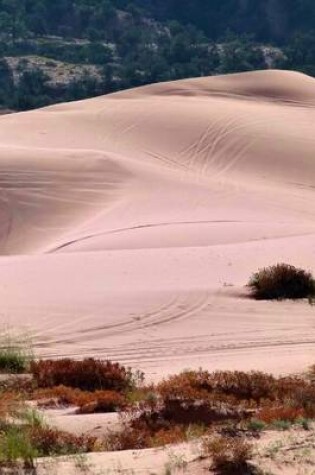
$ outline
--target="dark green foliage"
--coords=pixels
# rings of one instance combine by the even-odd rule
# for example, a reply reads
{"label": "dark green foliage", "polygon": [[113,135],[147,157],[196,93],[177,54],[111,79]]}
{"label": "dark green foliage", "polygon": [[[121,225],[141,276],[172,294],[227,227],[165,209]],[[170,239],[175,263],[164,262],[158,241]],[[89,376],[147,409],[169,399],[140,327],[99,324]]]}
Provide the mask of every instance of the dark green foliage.
{"label": "dark green foliage", "polygon": [[35,69],[31,71],[26,70],[20,77],[19,86],[12,104],[14,108],[20,110],[24,110],[41,107],[50,102],[49,97],[49,88],[47,84],[48,78],[40,69]]}
{"label": "dark green foliage", "polygon": [[49,34],[74,37],[89,37],[93,40],[115,35],[121,9],[125,11],[135,25],[141,24],[143,17],[153,17],[162,22],[176,20],[183,25],[193,24],[210,38],[217,39],[228,30],[232,31],[237,34],[254,33],[259,40],[266,41],[285,40],[290,32],[300,30],[308,31],[313,29],[315,18],[314,2],[310,0],[256,0],[252,2],[241,0],[186,0],[183,8],[182,0],[56,0],[52,2],[48,0],[0,0],[0,15],[1,30],[13,37],[17,37],[28,32],[38,35]]}
{"label": "dark green foliage", "polygon": [[7,62],[3,59],[1,60],[0,61],[0,101],[1,103],[5,103],[8,99],[8,97],[11,97],[14,89],[14,84],[12,71],[11,70],[8,66]]}
{"label": "dark green foliage", "polygon": [[285,58],[278,66],[290,69],[295,69],[313,76],[315,76],[315,33],[313,29],[312,31],[308,32],[301,32],[294,35],[288,45],[284,48]]}
{"label": "dark green foliage", "polygon": [[[315,3],[311,0],[186,0],[184,4],[179,0],[0,0],[0,105],[18,110],[30,109],[57,102],[75,100],[150,83],[184,78],[263,69],[271,66],[286,69],[295,69],[315,76],[315,37],[314,33]],[[99,68],[101,77],[86,74],[82,67],[82,77],[70,78],[64,85],[56,84],[35,66],[34,72],[24,68],[20,76],[14,75],[6,62],[6,57],[34,55],[79,65],[95,65]],[[271,62],[263,47],[278,47],[282,50]]]}
{"label": "dark green foliage", "polygon": [[265,69],[266,65],[263,53],[260,47],[256,45],[250,37],[246,36],[237,36],[229,34],[224,39],[224,45],[221,54],[221,60],[217,69],[221,74],[250,71],[257,69]]}
{"label": "dark green foliage", "polygon": [[1,352],[0,355],[0,372],[2,372],[10,374],[18,374],[22,373],[26,371],[26,363],[23,357],[20,355],[16,353],[12,352],[4,352],[6,353]]}
{"label": "dark green foliage", "polygon": [[294,299],[307,298],[315,295],[315,281],[310,273],[287,264],[277,264],[277,265],[262,269],[253,275],[248,285],[250,287],[253,297],[259,300],[288,299]]}
{"label": "dark green foliage", "polygon": [[3,337],[0,341],[0,373],[15,374],[19,374],[27,372],[32,358],[31,352],[26,344],[22,342],[14,341],[7,337]]}

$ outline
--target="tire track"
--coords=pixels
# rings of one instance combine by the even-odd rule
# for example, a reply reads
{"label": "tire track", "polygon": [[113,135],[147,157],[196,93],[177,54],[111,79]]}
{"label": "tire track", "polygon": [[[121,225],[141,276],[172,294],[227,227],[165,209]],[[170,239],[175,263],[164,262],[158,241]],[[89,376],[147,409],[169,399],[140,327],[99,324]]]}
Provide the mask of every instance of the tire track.
{"label": "tire track", "polygon": [[[209,302],[209,298],[208,293],[204,292],[201,296],[199,291],[197,296],[190,296],[184,299],[177,295],[167,303],[151,311],[138,316],[132,320],[129,320],[112,325],[100,326],[89,329],[85,329],[81,331],[82,335],[80,337],[77,335],[73,336],[73,322],[71,323],[72,327],[68,334],[63,333],[64,338],[44,343],[45,347],[48,345],[75,344],[82,342],[86,342],[101,338],[103,339],[116,336],[122,336],[126,334],[132,335],[132,333],[150,329],[153,327],[159,327],[171,323],[190,318],[203,311]],[[59,331],[63,328],[59,326],[58,328],[50,328],[51,332]],[[42,347],[42,343],[38,342],[37,346]],[[44,335],[47,336],[47,330]]]}
{"label": "tire track", "polygon": [[[246,350],[251,350],[283,348],[302,347],[311,346],[315,345],[315,338],[309,338],[298,340],[291,339],[272,342],[268,341],[246,342],[226,344],[214,344],[204,347],[200,346],[199,342],[194,343],[195,346],[180,347],[176,347],[173,342],[167,340],[167,344],[160,346],[155,346],[150,340],[150,346],[141,348],[114,348],[106,349],[106,358],[117,360],[130,364],[134,363],[153,362],[158,363],[174,357],[179,358],[185,358],[189,356],[197,357],[209,354],[216,354],[241,351]],[[96,352],[100,352],[93,348],[92,353]]]}
{"label": "tire track", "polygon": [[[95,337],[94,333],[105,330],[119,329],[122,328],[129,332],[130,330],[130,326],[135,326],[135,320],[133,317],[118,323],[115,323],[107,325],[100,325],[96,327],[82,329],[79,333],[84,334],[83,340],[85,341]],[[147,318],[154,317],[163,313],[174,306],[178,300],[178,296],[174,296],[171,300],[155,309],[150,312],[146,312],[143,318]],[[58,331],[63,330],[67,327],[71,327],[68,333],[64,332],[63,335],[73,335],[73,322],[52,327],[49,329],[45,328],[45,336],[48,332],[55,333],[57,329]],[[76,324],[89,320],[89,317],[84,317],[76,320]],[[111,336],[109,335],[119,334],[119,331],[115,332],[110,333],[109,331],[105,336]],[[62,343],[64,340],[57,340],[59,341],[54,341],[54,343]],[[93,332],[93,335],[89,337],[86,335]],[[80,341],[80,339],[76,339],[76,341]],[[37,336],[39,335],[37,332]]]}
{"label": "tire track", "polygon": [[155,223],[144,224],[136,226],[115,229],[92,234],[66,242],[59,246],[47,251],[47,253],[53,253],[77,243],[89,240],[98,237],[120,233],[135,230],[152,228],[159,227],[173,226],[180,225],[205,224],[220,224],[232,223],[230,224],[238,223],[242,223],[242,221],[232,220],[202,220],[200,221],[191,221]]}

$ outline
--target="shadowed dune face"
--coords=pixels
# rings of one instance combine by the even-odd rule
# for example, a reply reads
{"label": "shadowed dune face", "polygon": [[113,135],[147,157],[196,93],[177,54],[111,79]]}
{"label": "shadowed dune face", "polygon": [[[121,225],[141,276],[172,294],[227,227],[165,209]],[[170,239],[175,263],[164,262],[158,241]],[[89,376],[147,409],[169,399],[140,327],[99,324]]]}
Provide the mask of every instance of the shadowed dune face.
{"label": "shadowed dune face", "polygon": [[0,172],[1,188],[0,203],[1,217],[0,238],[2,254],[24,254],[30,252],[39,252],[46,249],[50,242],[54,245],[55,240],[65,231],[70,230],[98,212],[104,212],[128,180],[129,174],[117,163],[101,153],[91,152],[87,161],[86,154],[78,151],[63,151],[43,149],[20,148],[14,149],[6,147],[0,151]]}
{"label": "shadowed dune face", "polygon": [[[220,354],[226,367],[232,364],[230,356],[240,357],[240,365],[259,367],[261,358],[247,358],[270,344],[279,358],[278,369],[284,369],[284,362],[301,364],[315,357],[311,339],[311,311],[309,307],[290,305],[286,319],[275,303],[265,311],[262,303],[244,302],[240,288],[258,267],[284,261],[315,271],[315,80],[301,74],[281,71],[259,72],[158,84],[98,98],[0,118],[0,253],[6,256],[0,260],[1,293],[5,323],[30,327],[43,354],[97,354],[161,372],[168,370],[168,357],[185,367],[192,361],[216,366]],[[272,369],[271,359],[265,369]],[[227,285],[235,286],[234,292]]]}

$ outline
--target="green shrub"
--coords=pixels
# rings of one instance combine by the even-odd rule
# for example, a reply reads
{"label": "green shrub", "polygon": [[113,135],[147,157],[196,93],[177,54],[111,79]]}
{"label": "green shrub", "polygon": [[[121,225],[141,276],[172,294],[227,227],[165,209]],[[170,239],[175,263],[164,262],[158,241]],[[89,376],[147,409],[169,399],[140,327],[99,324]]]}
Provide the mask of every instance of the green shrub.
{"label": "green shrub", "polygon": [[284,431],[285,431],[289,430],[292,426],[292,422],[291,422],[287,420],[278,420],[273,422],[272,427],[277,430]]}
{"label": "green shrub", "polygon": [[34,459],[38,456],[38,452],[32,443],[26,430],[22,430],[17,426],[12,425],[5,431],[1,432],[0,439],[0,465],[4,466],[13,465],[19,462],[23,461],[25,467],[32,468],[34,467]]}
{"label": "green shrub", "polygon": [[252,276],[248,284],[252,295],[255,299],[262,300],[272,300],[308,298],[315,295],[315,282],[312,274],[306,271],[287,264],[278,264],[273,266],[266,268],[260,270]]}
{"label": "green shrub", "polygon": [[21,373],[25,372],[27,367],[24,358],[18,353],[11,349],[10,350],[6,349],[0,349],[0,371],[10,373]]}
{"label": "green shrub", "polygon": [[308,431],[312,429],[312,420],[310,419],[304,418],[300,418],[295,422],[298,424],[305,430]]}
{"label": "green shrub", "polygon": [[13,338],[9,336],[2,336],[0,339],[0,372],[5,373],[10,373],[19,374],[27,372],[29,369],[30,363],[32,359],[32,353],[29,342],[28,342],[23,338]]}
{"label": "green shrub", "polygon": [[47,426],[41,414],[34,409],[28,407],[23,401],[16,399],[17,395],[5,393],[0,396],[0,474],[4,468],[4,474],[8,468],[15,470],[14,473],[19,473],[18,468],[24,466],[25,469],[34,469],[34,462],[36,458],[45,456],[60,455],[66,455],[90,452],[96,450],[96,437],[85,435],[78,436],[53,428]]}
{"label": "green shrub", "polygon": [[255,432],[259,432],[263,431],[266,427],[265,421],[264,423],[263,421],[256,419],[252,419],[248,424],[248,429],[253,431]]}

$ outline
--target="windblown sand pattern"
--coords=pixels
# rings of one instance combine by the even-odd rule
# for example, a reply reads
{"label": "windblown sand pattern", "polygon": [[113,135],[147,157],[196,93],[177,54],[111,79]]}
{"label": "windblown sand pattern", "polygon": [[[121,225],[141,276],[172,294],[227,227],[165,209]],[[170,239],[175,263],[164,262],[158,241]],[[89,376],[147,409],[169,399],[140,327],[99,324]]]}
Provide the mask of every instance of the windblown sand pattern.
{"label": "windblown sand pattern", "polygon": [[296,72],[265,71],[227,76],[187,80],[149,86],[94,99],[0,117],[0,272],[1,320],[4,326],[31,331],[36,353],[46,356],[93,356],[112,359],[147,371],[153,378],[188,367],[261,369],[277,372],[291,372],[305,367],[315,356],[315,309],[305,302],[264,303],[249,300],[244,285],[257,268],[279,262],[287,262],[315,271],[315,80]]}

